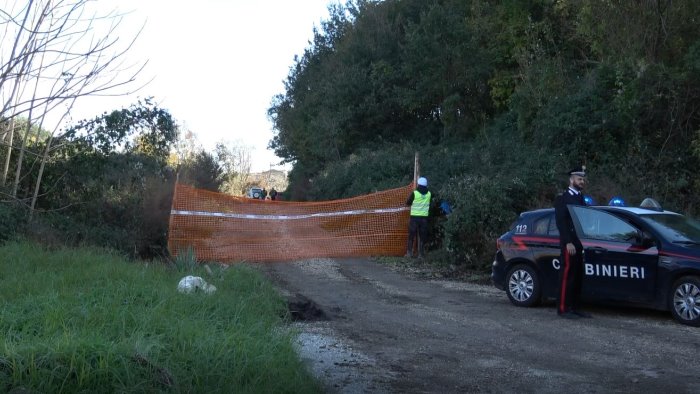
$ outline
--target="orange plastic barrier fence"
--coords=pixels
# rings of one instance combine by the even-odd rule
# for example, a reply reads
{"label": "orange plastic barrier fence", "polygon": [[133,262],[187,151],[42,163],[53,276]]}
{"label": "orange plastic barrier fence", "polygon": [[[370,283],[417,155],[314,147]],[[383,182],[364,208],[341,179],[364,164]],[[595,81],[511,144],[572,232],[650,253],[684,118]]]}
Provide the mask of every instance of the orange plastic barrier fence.
{"label": "orange plastic barrier fence", "polygon": [[408,230],[409,209],[404,203],[412,190],[412,185],[353,198],[321,202],[291,202],[250,199],[202,190],[178,184],[175,189],[171,214],[168,244],[171,254],[175,256],[191,247],[199,261],[235,262],[240,261],[285,261],[317,257],[345,257],[390,255],[399,256],[405,254]]}

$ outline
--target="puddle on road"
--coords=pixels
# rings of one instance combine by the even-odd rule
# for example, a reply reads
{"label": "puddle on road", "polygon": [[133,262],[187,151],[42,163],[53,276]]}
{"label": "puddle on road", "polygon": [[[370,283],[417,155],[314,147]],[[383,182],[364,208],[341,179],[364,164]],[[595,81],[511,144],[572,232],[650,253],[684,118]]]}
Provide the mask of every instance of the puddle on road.
{"label": "puddle on road", "polygon": [[372,358],[360,352],[356,351],[348,341],[342,339],[324,323],[318,322],[316,323],[295,323],[294,328],[300,332],[296,344],[298,353],[303,361],[308,365],[313,375],[322,382],[328,392],[339,393],[384,393],[388,392],[386,385],[387,380],[380,377],[376,361]]}

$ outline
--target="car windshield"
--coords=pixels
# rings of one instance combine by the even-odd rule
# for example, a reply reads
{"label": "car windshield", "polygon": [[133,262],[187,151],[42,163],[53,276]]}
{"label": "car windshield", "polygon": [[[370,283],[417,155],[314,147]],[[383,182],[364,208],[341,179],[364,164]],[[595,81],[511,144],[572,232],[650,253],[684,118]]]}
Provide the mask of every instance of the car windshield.
{"label": "car windshield", "polygon": [[700,222],[682,215],[670,214],[648,214],[646,215],[640,215],[642,219],[649,223],[667,239],[672,242],[679,243],[700,243]]}

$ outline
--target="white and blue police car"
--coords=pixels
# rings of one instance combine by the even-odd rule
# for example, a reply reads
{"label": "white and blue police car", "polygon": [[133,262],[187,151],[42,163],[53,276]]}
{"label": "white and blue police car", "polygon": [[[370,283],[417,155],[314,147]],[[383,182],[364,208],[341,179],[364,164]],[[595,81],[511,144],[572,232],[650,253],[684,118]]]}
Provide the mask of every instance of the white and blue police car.
{"label": "white and blue police car", "polygon": [[[608,206],[569,206],[577,233],[584,247],[584,263],[581,296],[583,301],[639,306],[669,311],[679,323],[700,327],[700,222],[680,214],[664,210],[654,200],[646,199],[640,207]],[[515,306],[535,306],[542,301],[556,298],[560,265],[559,235],[554,218],[554,209],[541,209],[522,213],[511,229],[499,238],[491,278],[496,287],[504,291]]]}

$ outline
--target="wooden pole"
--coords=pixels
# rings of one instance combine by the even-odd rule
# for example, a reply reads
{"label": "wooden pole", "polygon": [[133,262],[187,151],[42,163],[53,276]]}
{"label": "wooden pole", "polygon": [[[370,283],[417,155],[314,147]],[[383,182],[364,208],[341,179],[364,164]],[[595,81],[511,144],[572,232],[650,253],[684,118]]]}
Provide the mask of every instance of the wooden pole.
{"label": "wooden pole", "polygon": [[171,204],[171,210],[169,215],[168,238],[167,247],[167,251],[171,258],[174,258],[175,256],[174,252],[176,252],[174,243],[172,239],[172,235],[171,233],[173,226],[173,212],[175,208],[176,199],[177,195],[177,189],[179,182],[179,165],[176,174],[176,178],[174,183],[172,199]]}
{"label": "wooden pole", "polygon": [[415,151],[414,168],[414,177],[413,181],[414,187],[417,183],[417,181],[420,176],[420,170],[419,153]]}
{"label": "wooden pole", "polygon": [[[416,188],[417,184],[417,181],[420,176],[420,166],[419,153],[415,151],[414,166],[414,171],[413,188]],[[412,254],[416,247],[416,243],[421,241],[417,238],[419,237],[415,237],[414,242],[410,245],[408,245],[408,252]]]}

